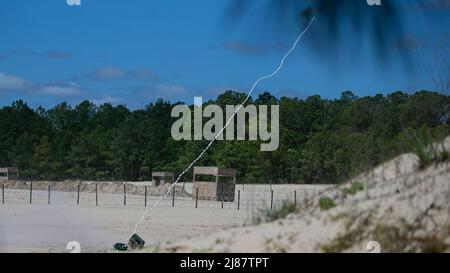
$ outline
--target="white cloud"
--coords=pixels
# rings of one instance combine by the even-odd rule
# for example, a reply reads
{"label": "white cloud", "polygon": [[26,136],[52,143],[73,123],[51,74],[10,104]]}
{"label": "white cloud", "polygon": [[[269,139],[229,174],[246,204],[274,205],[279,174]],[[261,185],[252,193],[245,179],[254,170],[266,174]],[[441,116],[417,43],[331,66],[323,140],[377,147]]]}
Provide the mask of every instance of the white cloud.
{"label": "white cloud", "polygon": [[121,79],[125,77],[125,73],[121,68],[115,67],[103,67],[97,69],[93,72],[88,75],[89,78],[93,80],[110,80]]}
{"label": "white cloud", "polygon": [[122,104],[125,102],[123,98],[117,97],[115,97],[107,95],[108,96],[103,96],[105,97],[91,99],[90,101],[97,105],[105,104],[106,103],[110,103],[114,105],[121,104]]}
{"label": "white cloud", "polygon": [[75,83],[71,82],[65,83],[51,83],[43,85],[37,84],[30,81],[24,79],[18,76],[8,74],[0,72],[0,91],[11,92],[21,92],[25,94],[34,95],[39,95],[61,97],[71,97],[83,95],[86,92]]}
{"label": "white cloud", "polygon": [[61,84],[52,84],[43,86],[38,89],[38,91],[40,94],[52,96],[65,96],[63,97],[72,96],[77,96],[83,94],[83,91],[77,84],[73,83],[63,83]]}
{"label": "white cloud", "polygon": [[20,91],[27,90],[33,87],[32,83],[20,77],[12,75],[7,74],[0,72],[0,91]]}
{"label": "white cloud", "polygon": [[182,95],[187,93],[187,91],[185,87],[178,85],[158,84],[154,86],[154,88],[153,93],[159,95]]}
{"label": "white cloud", "polygon": [[162,98],[166,99],[175,98],[185,95],[189,92],[188,91],[185,87],[179,85],[163,84],[156,84],[149,86],[136,88],[136,91],[139,92],[142,97],[147,99]]}
{"label": "white cloud", "polygon": [[87,78],[91,80],[97,81],[118,80],[132,79],[148,81],[160,81],[161,79],[159,75],[154,71],[150,69],[143,67],[138,67],[131,70],[126,70],[122,68],[118,67],[110,66],[105,66],[107,67],[102,67],[95,70],[87,74]]}
{"label": "white cloud", "polygon": [[49,59],[58,60],[68,60],[72,58],[72,55],[69,53],[65,51],[57,50],[51,50],[41,54],[45,57]]}
{"label": "white cloud", "polygon": [[136,68],[128,72],[128,75],[133,78],[140,80],[157,81],[161,80],[161,79],[157,73],[150,69],[139,67],[140,68]]}
{"label": "white cloud", "polygon": [[[0,91],[9,92],[19,92],[24,95],[31,96],[35,96],[50,97],[67,100],[86,98],[98,105],[106,103],[110,103],[115,105],[120,104],[124,104],[128,102],[142,102],[147,99],[154,99],[158,98],[171,99],[178,99],[188,94],[188,90],[184,86],[173,84],[152,84],[145,86],[137,87],[119,96],[111,95],[104,93],[83,88],[74,82],[53,82],[42,84],[26,80],[21,77],[0,72]],[[123,74],[121,70],[109,68],[98,70],[97,76],[104,78],[113,78],[122,75],[127,76],[127,73]],[[134,78],[150,79],[155,76],[148,70],[146,71],[142,70],[140,75],[134,75]],[[133,92],[137,95],[134,98],[129,96],[129,92]]]}

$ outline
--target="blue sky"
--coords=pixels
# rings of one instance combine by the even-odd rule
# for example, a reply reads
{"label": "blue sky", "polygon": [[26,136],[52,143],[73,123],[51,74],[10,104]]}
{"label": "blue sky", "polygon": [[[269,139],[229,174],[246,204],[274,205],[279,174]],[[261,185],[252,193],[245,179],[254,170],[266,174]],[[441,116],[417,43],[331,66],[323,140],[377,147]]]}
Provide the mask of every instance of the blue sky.
{"label": "blue sky", "polygon": [[[65,0],[30,1],[26,0],[5,0],[0,2],[0,106],[9,105],[13,100],[22,99],[32,107],[43,106],[48,108],[65,100],[73,105],[85,99],[91,100],[96,103],[110,102],[114,104],[125,104],[132,109],[141,108],[158,98],[174,101],[193,102],[193,97],[215,98],[221,92],[228,89],[246,92],[257,77],[271,72],[298,33],[273,29],[266,31],[260,23],[263,16],[256,13],[234,28],[225,27],[222,19],[227,0],[81,0],[82,6],[68,6]],[[361,96],[400,90],[411,92],[422,89],[437,90],[436,85],[418,60],[426,60],[426,67],[433,66],[432,57],[434,52],[430,41],[449,40],[450,11],[447,0],[434,0],[447,8],[436,8],[425,11],[433,19],[427,21],[416,16],[417,10],[405,12],[405,34],[386,49],[392,51],[387,62],[379,62],[372,52],[369,40],[357,38],[348,33],[348,44],[361,44],[356,47],[339,46],[339,59],[332,60],[313,51],[307,41],[310,36],[315,34],[314,25],[278,76],[261,83],[257,92],[268,91],[277,96],[304,97],[315,93],[327,98],[339,98],[341,91],[350,90]],[[413,69],[405,69],[399,53],[404,50],[412,50]]]}

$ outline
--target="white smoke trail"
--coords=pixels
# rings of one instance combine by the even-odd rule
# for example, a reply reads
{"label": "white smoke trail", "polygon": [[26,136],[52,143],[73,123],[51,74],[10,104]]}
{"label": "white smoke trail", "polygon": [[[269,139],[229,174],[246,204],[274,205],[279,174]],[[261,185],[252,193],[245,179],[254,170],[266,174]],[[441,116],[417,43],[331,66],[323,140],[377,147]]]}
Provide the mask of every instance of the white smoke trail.
{"label": "white smoke trail", "polygon": [[292,53],[297,46],[299,42],[304,35],[309,29],[314,21],[316,17],[313,17],[303,32],[301,32],[288,52],[282,58],[279,65],[272,73],[265,76],[261,77],[255,81],[246,98],[236,109],[232,116],[228,119],[224,127],[220,130],[199,155],[184,171],[180,173],[175,182],[173,182],[164,195],[160,196],[149,209],[145,210],[141,217],[135,226],[134,231],[130,236],[130,237],[135,233],[136,233],[139,226],[145,218],[146,214],[158,206],[159,202],[163,199],[167,197],[171,190],[179,181],[182,176],[197,162],[210,147],[221,133],[223,132],[230,122],[235,116],[243,105],[248,101],[252,93],[256,87],[262,80],[270,78],[276,75],[282,68],[284,64],[285,59]]}

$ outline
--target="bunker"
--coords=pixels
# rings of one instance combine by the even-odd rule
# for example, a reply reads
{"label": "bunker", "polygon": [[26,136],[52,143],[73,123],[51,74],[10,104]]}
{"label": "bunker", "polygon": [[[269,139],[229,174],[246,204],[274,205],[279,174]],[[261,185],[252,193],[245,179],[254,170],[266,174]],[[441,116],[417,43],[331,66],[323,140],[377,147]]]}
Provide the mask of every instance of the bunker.
{"label": "bunker", "polygon": [[221,201],[228,202],[234,202],[235,194],[236,172],[234,169],[226,169],[215,167],[194,167],[193,172],[193,182],[192,195],[193,199],[197,199],[197,191],[198,193],[198,199],[203,200]]}
{"label": "bunker", "polygon": [[15,180],[19,178],[19,169],[15,167],[7,167],[3,168],[0,168],[0,181],[6,181]]}
{"label": "bunker", "polygon": [[154,181],[154,186],[158,186],[161,184],[169,183],[173,183],[174,181],[174,173],[170,172],[152,172],[152,181]]}

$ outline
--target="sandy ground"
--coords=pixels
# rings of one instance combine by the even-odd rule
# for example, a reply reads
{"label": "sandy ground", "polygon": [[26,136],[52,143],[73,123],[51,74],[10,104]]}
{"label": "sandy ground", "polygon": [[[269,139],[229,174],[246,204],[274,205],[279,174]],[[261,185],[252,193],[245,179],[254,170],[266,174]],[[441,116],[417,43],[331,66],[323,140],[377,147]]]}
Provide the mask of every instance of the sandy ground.
{"label": "sandy ground", "polygon": [[[95,195],[92,191],[92,185],[86,187],[87,191],[80,193],[80,205],[76,206],[77,194],[69,189],[76,188],[67,181],[60,185],[54,182],[33,182],[32,205],[29,204],[29,191],[26,182],[8,183],[5,192],[5,204],[0,204],[0,252],[66,252],[66,244],[70,241],[79,241],[83,252],[97,252],[112,251],[112,245],[117,242],[126,242],[139,218],[145,210],[143,195],[127,194],[127,206],[123,205],[123,194],[107,193],[112,191],[121,192],[123,184],[116,185],[104,183],[99,189],[98,200],[99,206],[95,206]],[[160,244],[203,235],[245,225],[258,208],[267,208],[270,203],[270,185],[239,185],[236,190],[241,192],[240,210],[237,210],[237,202],[225,203],[222,210],[220,202],[198,200],[198,209],[192,197],[176,196],[174,209],[170,196],[162,201],[157,208],[150,212],[138,230],[138,234],[146,240],[146,246],[153,249]],[[328,186],[321,185],[316,186],[304,185],[274,185],[274,207],[286,200],[293,200],[296,190],[298,203]],[[44,190],[49,184],[64,191],[51,190],[51,205],[48,205],[48,192]],[[147,209],[157,198],[156,196],[147,196]],[[192,187],[191,183],[186,183],[186,190],[189,194]],[[139,194],[141,184],[137,183],[135,190]],[[17,189],[9,189],[13,184]]]}
{"label": "sandy ground", "polygon": [[[113,243],[120,242],[125,242],[133,230],[135,222],[139,219],[143,211],[142,208],[76,206],[70,205],[15,204],[0,206],[0,252],[65,252],[67,241],[79,241],[83,252],[92,252],[111,251]],[[246,216],[244,211],[222,210],[203,208],[194,209],[190,208],[156,208],[137,231],[147,242],[147,247],[166,241],[171,241],[187,237],[225,229],[242,224]]]}
{"label": "sandy ground", "polygon": [[[271,192],[269,185],[237,185],[241,195],[241,206],[238,212],[236,202],[226,203],[223,210],[220,202],[208,201],[199,201],[197,209],[194,200],[181,194],[175,200],[176,206],[172,208],[170,198],[163,200],[158,208],[152,211],[137,231],[147,242],[144,252],[323,252],[367,252],[367,243],[377,240],[383,252],[407,252],[450,251],[450,161],[431,165],[422,171],[417,168],[417,156],[406,153],[340,186],[273,185],[275,208],[286,199],[291,201],[296,191],[299,211],[276,221],[249,226],[249,219],[257,209],[268,207]],[[51,205],[47,204],[47,192],[43,190],[33,191],[33,204],[29,205],[29,192],[24,184],[18,185],[20,189],[7,189],[5,193],[6,204],[0,206],[0,252],[65,252],[67,241],[79,241],[84,252],[95,252],[112,251],[113,243],[126,241],[144,210],[142,190],[138,185],[133,190],[136,194],[127,196],[127,206],[123,206],[123,195],[110,192],[120,192],[124,184],[102,184],[99,196],[99,207],[95,206],[95,195],[92,191],[92,182],[80,196],[80,206],[76,206],[76,194],[69,189],[74,187],[68,182],[62,187],[68,190],[52,192]],[[344,189],[349,187],[354,180],[363,183],[364,189],[353,195],[344,194]],[[329,210],[322,210],[319,206],[319,199],[326,195],[337,205]],[[446,150],[450,151],[450,137],[444,143]],[[189,196],[191,185],[186,184],[185,190]],[[150,206],[156,197],[149,197]]]}

